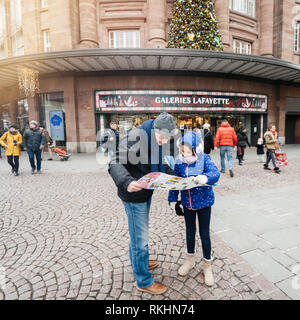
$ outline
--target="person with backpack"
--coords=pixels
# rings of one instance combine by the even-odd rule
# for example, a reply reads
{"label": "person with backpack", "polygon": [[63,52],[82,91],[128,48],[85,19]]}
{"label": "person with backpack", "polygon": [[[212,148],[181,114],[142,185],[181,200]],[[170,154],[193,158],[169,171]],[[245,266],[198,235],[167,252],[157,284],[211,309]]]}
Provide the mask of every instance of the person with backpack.
{"label": "person with backpack", "polygon": [[22,138],[22,136],[18,131],[15,125],[11,125],[8,131],[3,134],[0,139],[0,143],[6,150],[7,161],[12,168],[11,172],[16,176],[20,175],[19,174],[19,158],[21,154],[21,144],[23,143]]}
{"label": "person with backpack", "polygon": [[[30,128],[26,130],[23,137],[24,143],[29,159],[31,167],[32,168],[31,173],[34,174],[36,169],[37,169],[37,173],[40,174],[41,172],[41,154],[46,142],[46,139],[39,127],[37,122],[33,120],[30,123]],[[36,159],[36,165],[35,162],[35,157]]]}

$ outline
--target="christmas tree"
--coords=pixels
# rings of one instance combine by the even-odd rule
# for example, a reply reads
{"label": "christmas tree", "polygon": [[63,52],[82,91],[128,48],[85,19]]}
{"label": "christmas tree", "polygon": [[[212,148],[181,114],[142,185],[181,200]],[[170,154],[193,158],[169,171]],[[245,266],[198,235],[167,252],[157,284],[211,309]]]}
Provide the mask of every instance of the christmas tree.
{"label": "christmas tree", "polygon": [[210,0],[176,0],[174,4],[172,20],[170,25],[169,40],[167,46],[169,48],[201,49],[206,50],[210,50],[223,51],[223,45],[221,40],[221,36],[217,21],[213,2]]}

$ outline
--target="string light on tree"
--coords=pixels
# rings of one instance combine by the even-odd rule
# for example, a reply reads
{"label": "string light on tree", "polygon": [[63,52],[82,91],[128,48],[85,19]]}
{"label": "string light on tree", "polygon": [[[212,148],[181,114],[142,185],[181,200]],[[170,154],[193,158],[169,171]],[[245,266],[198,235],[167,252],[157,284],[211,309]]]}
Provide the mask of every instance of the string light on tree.
{"label": "string light on tree", "polygon": [[167,47],[170,48],[176,48],[197,49],[210,50],[223,51],[223,45],[221,40],[221,36],[217,21],[213,2],[210,0],[176,0],[173,9],[173,16],[170,25],[169,39]]}

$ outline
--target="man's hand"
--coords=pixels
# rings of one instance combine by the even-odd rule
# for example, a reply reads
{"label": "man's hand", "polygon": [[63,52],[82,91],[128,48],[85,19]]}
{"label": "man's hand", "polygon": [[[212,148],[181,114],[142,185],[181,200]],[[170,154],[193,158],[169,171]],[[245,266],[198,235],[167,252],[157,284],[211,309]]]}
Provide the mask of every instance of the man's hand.
{"label": "man's hand", "polygon": [[203,185],[207,184],[208,180],[208,179],[206,175],[199,175],[195,177],[194,176],[194,181],[196,184]]}
{"label": "man's hand", "polygon": [[8,148],[8,145],[6,144],[5,143],[4,148]]}
{"label": "man's hand", "polygon": [[43,150],[44,146],[45,145],[41,145],[40,148],[40,150]]}
{"label": "man's hand", "polygon": [[142,190],[143,188],[140,184],[135,181],[132,182],[128,185],[127,190],[129,192],[137,192]]}

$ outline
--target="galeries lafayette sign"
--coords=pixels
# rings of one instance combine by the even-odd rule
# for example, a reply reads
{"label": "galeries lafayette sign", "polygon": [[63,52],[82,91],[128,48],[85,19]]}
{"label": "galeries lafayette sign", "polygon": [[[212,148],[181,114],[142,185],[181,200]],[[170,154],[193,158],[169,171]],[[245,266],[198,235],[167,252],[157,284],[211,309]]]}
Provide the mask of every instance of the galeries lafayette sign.
{"label": "galeries lafayette sign", "polygon": [[265,112],[267,109],[267,95],[262,95],[226,92],[183,91],[134,90],[118,90],[114,91],[95,91],[96,112],[103,112],[126,111],[233,111],[256,112]]}

